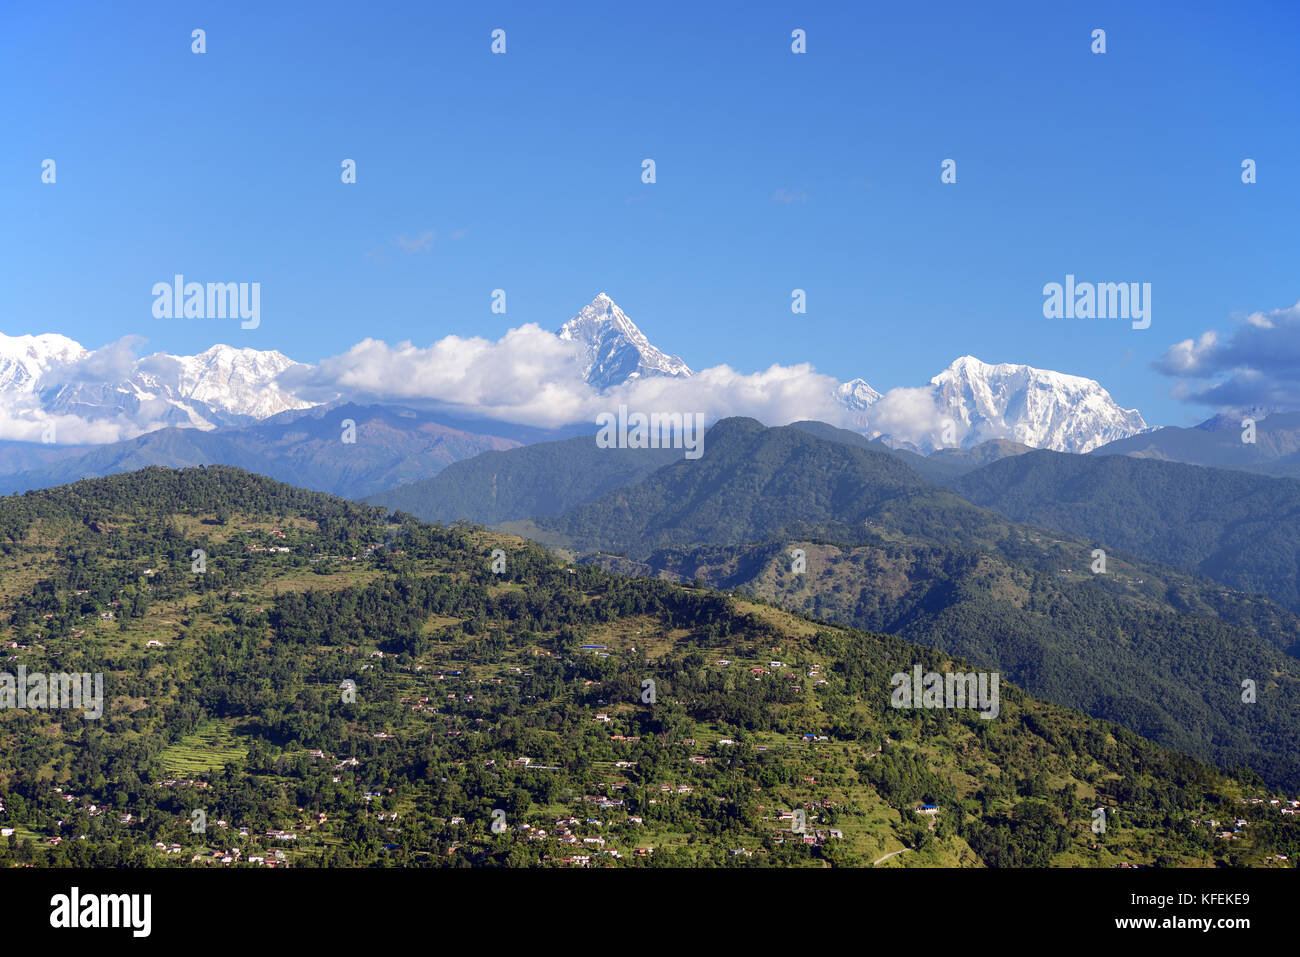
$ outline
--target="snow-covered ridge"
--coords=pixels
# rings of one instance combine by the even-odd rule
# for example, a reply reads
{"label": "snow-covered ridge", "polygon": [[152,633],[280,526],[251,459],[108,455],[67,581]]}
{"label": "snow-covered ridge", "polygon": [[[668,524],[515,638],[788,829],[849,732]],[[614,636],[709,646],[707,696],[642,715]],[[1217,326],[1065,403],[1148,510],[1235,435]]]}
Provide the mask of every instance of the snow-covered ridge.
{"label": "snow-covered ridge", "polygon": [[287,410],[307,408],[312,405],[275,386],[275,379],[290,368],[301,365],[278,351],[265,351],[217,345],[197,355],[183,357],[167,356],[178,363],[175,380],[164,379],[157,382],[162,389],[173,389],[180,395],[203,402],[215,408],[229,413],[263,419]]}
{"label": "snow-covered ridge", "polygon": [[5,427],[0,439],[51,441],[47,426],[56,425],[52,440],[58,443],[113,441],[169,425],[205,429],[260,420],[287,410],[309,408],[312,404],[275,385],[276,377],[299,364],[278,352],[216,345],[195,356],[177,356],[161,353],[135,358],[113,346],[93,353],[69,338],[55,334],[12,336],[0,334],[0,421]]}
{"label": "snow-covered ridge", "polygon": [[31,392],[35,390],[36,382],[51,368],[72,363],[88,355],[87,350],[73,340],[58,334],[26,335],[11,337],[0,333],[0,392]]}
{"label": "snow-covered ridge", "polygon": [[100,368],[90,359],[47,368],[34,387],[46,412],[57,415],[74,415],[88,419],[125,416],[143,425],[155,423],[210,429],[222,425],[262,419],[286,410],[307,408],[311,405],[274,386],[275,377],[298,364],[281,353],[216,345],[195,356],[177,356],[158,353],[133,360],[127,368]]}
{"label": "snow-covered ridge", "polygon": [[940,408],[954,409],[973,434],[972,445],[993,438],[1007,438],[1031,447],[1081,453],[1148,429],[1137,409],[1122,409],[1098,382],[1082,377],[1015,364],[986,364],[971,356],[963,356],[931,380]]}
{"label": "snow-covered ridge", "polygon": [[[1121,408],[1098,382],[1086,378],[1019,364],[989,364],[969,355],[958,358],[949,367],[931,379],[928,389],[898,390],[907,394],[896,399],[892,394],[872,400],[866,407],[878,427],[865,432],[897,445],[927,452],[954,444],[966,449],[995,438],[1007,439],[1035,448],[1081,453],[1149,429],[1137,410]],[[863,406],[840,398],[847,409],[856,410]]]}

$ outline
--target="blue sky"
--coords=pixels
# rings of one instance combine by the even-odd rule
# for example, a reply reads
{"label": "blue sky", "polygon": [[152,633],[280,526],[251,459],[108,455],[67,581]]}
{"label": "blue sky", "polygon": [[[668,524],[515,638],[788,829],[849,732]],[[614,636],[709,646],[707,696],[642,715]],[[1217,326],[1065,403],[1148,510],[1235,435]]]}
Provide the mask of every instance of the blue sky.
{"label": "blue sky", "polygon": [[[878,389],[921,384],[962,354],[1092,376],[1154,424],[1186,424],[1210,414],[1169,397],[1175,380],[1150,368],[1174,342],[1234,329],[1234,317],[1291,306],[1300,298],[1295,212],[1300,208],[1300,4],[1017,4],[678,4],[332,4],[36,4],[6,9],[0,34],[0,210],[5,334],[61,332],[93,348],[131,334],[148,339],[145,351],[196,352],[220,340],[318,362],[368,336],[425,345],[449,334],[493,337],[529,321],[552,330],[602,290],[609,293],[660,347],[698,368],[724,363],[745,372],[804,360],[841,379],[862,376]],[[178,272],[195,281],[260,281],[263,322],[248,332],[229,320],[155,320],[150,287]],[[1137,331],[1121,320],[1045,320],[1042,287],[1070,273],[1082,280],[1151,282],[1152,327]],[[791,289],[807,290],[808,314],[790,313]],[[1259,183],[1241,184],[1240,162],[1256,159]],[[490,312],[492,289],[507,290],[507,315]],[[506,29],[507,54],[490,53],[491,30]],[[57,184],[40,183],[42,159],[56,159]],[[807,30],[807,54],[790,52],[792,29]],[[357,161],[357,184],[340,183],[342,159]],[[939,182],[944,158],[957,160],[957,184]],[[1106,29],[1107,53],[1090,52],[1092,29]],[[192,29],[206,29],[207,53],[191,53]],[[641,183],[641,161],[655,159],[657,183]]]}

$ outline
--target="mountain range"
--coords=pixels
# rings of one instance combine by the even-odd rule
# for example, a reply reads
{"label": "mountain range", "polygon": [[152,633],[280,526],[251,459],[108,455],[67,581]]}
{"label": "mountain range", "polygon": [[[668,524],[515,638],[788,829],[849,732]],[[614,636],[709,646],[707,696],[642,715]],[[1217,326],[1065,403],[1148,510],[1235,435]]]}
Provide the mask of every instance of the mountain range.
{"label": "mountain range", "polygon": [[1275,412],[1258,418],[1236,415],[1217,415],[1193,427],[1166,427],[1110,442],[1094,450],[1096,455],[1124,455],[1136,458],[1171,461],[1300,478],[1300,412]]}
{"label": "mountain range", "polygon": [[518,440],[451,428],[426,411],[395,406],[364,406],[346,403],[281,413],[247,427],[209,430],[169,427],[116,443],[80,450],[77,454],[6,475],[0,474],[0,494],[15,493],[157,465],[174,468],[219,464],[240,467],[303,487],[356,498],[410,483],[437,472],[451,463],[488,451],[519,447]]}
{"label": "mountain range", "polygon": [[[58,444],[93,441],[99,436],[134,435],[164,427],[207,429],[256,422],[284,411],[308,408],[311,404],[278,387],[275,380],[286,371],[300,365],[279,352],[216,345],[195,356],[176,356],[158,353],[134,359],[113,348],[92,353],[71,339],[56,335],[10,337],[0,334],[0,409],[27,425],[26,434],[8,436]],[[60,436],[60,425],[71,418],[83,423],[75,434]],[[55,427],[52,439],[46,439],[41,432],[50,423]]]}
{"label": "mountain range", "polygon": [[[349,401],[343,393],[326,400],[301,386],[315,367],[276,352],[216,345],[193,357],[158,353],[136,358],[125,341],[93,351],[62,335],[0,336],[0,440],[60,446],[101,445],[165,428],[192,428],[206,431],[252,425],[280,414]],[[1034,447],[1082,453],[1148,429],[1138,412],[1120,408],[1098,382],[1011,363],[992,365],[964,355],[924,387],[934,412],[919,423],[900,413],[900,405],[859,377],[831,389],[832,406],[842,410],[842,425],[901,448],[927,453],[943,448],[970,448],[996,438]],[[602,394],[651,377],[686,380],[696,374],[681,358],[658,349],[606,293],[602,293],[556,330],[555,337],[573,348],[582,384]],[[14,455],[0,472],[30,467],[34,457]],[[465,407],[462,415],[483,418],[474,408]],[[440,406],[456,413],[454,401]]]}
{"label": "mountain range", "polygon": [[[1148,427],[1137,410],[1123,410],[1097,382],[1081,377],[1014,364],[989,365],[971,356],[963,356],[930,381],[937,408],[952,410],[963,433],[960,447],[967,448],[995,439],[1012,441],[1027,446],[1067,452],[1088,452],[1104,444],[1147,431]],[[953,446],[950,441],[923,450]]]}
{"label": "mountain range", "polygon": [[[288,383],[302,383],[313,368],[277,352],[217,345],[195,356],[151,355],[136,358],[121,344],[92,352],[62,335],[0,336],[0,428],[1,492],[15,492],[157,464],[174,467],[230,463],[319,490],[357,499],[433,478],[444,466],[484,452],[595,431],[584,421],[558,430],[510,422],[451,404],[307,399]],[[1121,408],[1095,380],[1014,364],[989,364],[969,355],[958,358],[925,387],[881,393],[860,377],[833,387],[830,398],[843,413],[839,424],[823,424],[879,449],[888,447],[926,479],[943,483],[991,461],[1035,449],[1183,462],[1300,478],[1300,413],[1276,413],[1245,425],[1239,416],[1217,416],[1193,428],[1149,428],[1137,410]],[[573,346],[581,380],[596,393],[608,394],[648,378],[686,381],[698,375],[680,358],[658,349],[608,295],[603,292],[555,331],[556,338]],[[358,443],[326,446],[358,408],[369,424]],[[929,411],[915,419],[918,394]],[[538,498],[534,514],[545,514],[549,505]],[[443,505],[452,509],[463,500],[454,494]]]}

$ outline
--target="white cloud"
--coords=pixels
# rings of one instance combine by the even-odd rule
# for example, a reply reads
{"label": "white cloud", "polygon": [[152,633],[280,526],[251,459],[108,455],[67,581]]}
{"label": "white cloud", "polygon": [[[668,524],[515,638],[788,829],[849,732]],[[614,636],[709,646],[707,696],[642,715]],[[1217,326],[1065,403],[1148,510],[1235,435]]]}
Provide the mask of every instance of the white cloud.
{"label": "white cloud", "polygon": [[1218,333],[1214,330],[1209,330],[1201,335],[1197,340],[1189,339],[1183,340],[1168,348],[1163,358],[1155,363],[1156,368],[1168,375],[1181,376],[1195,376],[1208,372],[1207,366],[1213,359],[1214,354],[1218,347]]}
{"label": "white cloud", "polygon": [[773,367],[746,375],[723,365],[703,370],[690,377],[640,377],[600,394],[583,380],[577,347],[532,323],[507,332],[499,341],[449,336],[421,349],[406,341],[394,347],[370,338],[312,368],[289,370],[276,383],[311,401],[331,401],[338,398],[378,401],[422,400],[454,406],[458,413],[544,427],[595,421],[596,415],[625,403],[632,410],[703,412],[709,421],[732,415],[747,415],[774,426],[808,418],[847,423],[847,412],[829,396],[839,381],[815,372],[809,364]]}
{"label": "white cloud", "polygon": [[722,365],[704,369],[688,377],[649,377],[635,380],[612,389],[594,405],[592,415],[626,403],[630,410],[703,412],[707,422],[730,416],[748,416],[772,426],[813,418],[835,424],[848,424],[848,411],[833,399],[831,393],[839,383],[835,378],[816,373],[809,363],[793,366],[772,365],[764,371],[746,374]]}
{"label": "white cloud", "polygon": [[[395,345],[369,338],[316,365],[291,366],[273,385],[311,404],[340,400],[434,405],[455,414],[547,428],[594,422],[599,414],[626,405],[631,411],[703,413],[709,423],[728,416],[748,416],[772,426],[810,418],[853,429],[853,414],[832,397],[839,380],[817,372],[810,364],[779,365],[747,374],[722,364],[685,377],[652,376],[634,379],[601,393],[584,381],[579,347],[532,323],[508,331],[497,340],[451,335],[422,348],[406,341]],[[38,395],[0,395],[0,438],[39,442],[46,423],[54,420],[58,444],[113,442],[167,426],[193,424],[185,410],[201,410],[201,404],[120,386],[141,371],[169,379],[178,359],[160,354],[137,359],[134,353],[139,337],[127,337],[53,371],[42,382]],[[915,418],[927,424],[934,417],[893,392],[881,408],[896,429]]]}
{"label": "white cloud", "polygon": [[44,390],[63,385],[89,383],[117,382],[129,377],[137,361],[136,348],[147,341],[142,335],[127,335],[98,349],[92,351],[80,359],[64,364],[52,365],[37,383],[37,390]]}
{"label": "white cloud", "polygon": [[110,443],[130,438],[164,426],[164,422],[140,421],[134,417],[120,415],[109,418],[90,419],[73,414],[49,414],[35,405],[11,403],[7,406],[0,406],[0,440],[36,443],[46,442],[47,435],[52,445],[90,445]]}
{"label": "white cloud", "polygon": [[1187,339],[1174,344],[1151,366],[1163,374],[1183,380],[1201,380],[1195,385],[1184,382],[1176,383],[1173,393],[1176,398],[1225,410],[1256,407],[1273,408],[1300,408],[1300,302],[1290,307],[1250,314],[1241,319],[1230,335],[1221,338],[1215,330],[1209,330],[1195,340]]}
{"label": "white cloud", "polygon": [[[867,409],[869,427],[866,432],[873,437],[888,435],[892,444],[910,443],[920,448],[927,448],[939,445],[945,422],[953,418],[951,411],[940,407],[937,392],[933,386],[919,387],[899,387],[890,390]],[[956,430],[955,439],[960,445],[967,429],[965,423],[958,419],[953,423]]]}
{"label": "white cloud", "polygon": [[465,407],[465,412],[548,426],[577,421],[590,388],[581,381],[575,348],[532,323],[509,331],[497,342],[479,337],[448,336],[427,347],[417,347],[406,341],[393,346],[377,339],[366,339],[340,355],[324,360],[316,366],[288,370],[276,383],[307,400],[321,402],[343,397],[360,401],[427,400]]}

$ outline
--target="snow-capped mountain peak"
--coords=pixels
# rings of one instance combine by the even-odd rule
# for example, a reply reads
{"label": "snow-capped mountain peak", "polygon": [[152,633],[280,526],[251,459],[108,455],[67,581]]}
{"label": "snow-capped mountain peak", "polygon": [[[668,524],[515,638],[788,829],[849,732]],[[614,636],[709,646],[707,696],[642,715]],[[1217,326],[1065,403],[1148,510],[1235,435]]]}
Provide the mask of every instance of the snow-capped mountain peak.
{"label": "snow-capped mountain peak", "polygon": [[261,419],[292,409],[306,409],[312,405],[275,386],[273,381],[286,370],[302,365],[277,351],[264,351],[220,345],[216,345],[196,355],[183,357],[167,356],[180,364],[173,387],[179,396],[200,401],[224,412]]}
{"label": "snow-capped mountain peak", "polygon": [[1121,408],[1098,382],[1087,378],[1012,363],[991,364],[966,354],[930,380],[928,387],[898,389],[882,395],[860,378],[841,384],[833,393],[838,404],[850,413],[849,421],[864,434],[898,447],[926,453],[954,445],[967,449],[994,439],[1004,439],[1035,448],[1081,453],[1149,429],[1137,410]]}
{"label": "snow-capped mountain peak", "polygon": [[862,411],[882,398],[882,394],[869,385],[866,381],[860,378],[855,378],[839,386],[834,393],[837,400],[847,408],[854,411]]}
{"label": "snow-capped mountain peak", "polygon": [[960,443],[966,448],[998,437],[1033,447],[1080,453],[1148,429],[1138,410],[1121,408],[1098,382],[1087,378],[1011,363],[989,364],[967,354],[930,380],[938,410],[949,413],[965,434]]}
{"label": "snow-capped mountain peak", "polygon": [[287,410],[308,408],[313,405],[274,385],[278,375],[300,364],[277,352],[216,345],[195,356],[175,356],[162,353],[136,358],[120,343],[92,353],[70,338],[55,334],[16,336],[0,335],[0,409],[10,420],[7,437],[28,438],[41,434],[42,422],[61,421],[60,441],[99,441],[130,437],[168,425],[208,429],[263,419]]}
{"label": "snow-capped mountain peak", "polygon": [[69,338],[56,334],[9,336],[0,333],[0,390],[19,392],[33,392],[40,377],[52,368],[84,358],[88,353],[80,344]]}
{"label": "snow-capped mountain peak", "polygon": [[583,378],[591,385],[600,390],[646,375],[689,376],[693,372],[678,356],[665,354],[651,344],[644,334],[607,294],[601,292],[595,299],[556,331],[558,338],[579,344]]}

